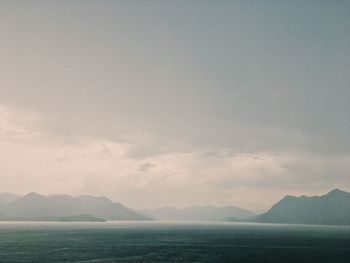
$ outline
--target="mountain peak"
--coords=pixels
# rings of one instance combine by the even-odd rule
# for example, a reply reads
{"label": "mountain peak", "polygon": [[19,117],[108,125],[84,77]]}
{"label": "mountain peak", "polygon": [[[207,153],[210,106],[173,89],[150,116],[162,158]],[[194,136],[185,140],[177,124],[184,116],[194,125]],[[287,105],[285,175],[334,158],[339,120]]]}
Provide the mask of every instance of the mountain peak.
{"label": "mountain peak", "polygon": [[319,224],[342,225],[350,225],[350,193],[337,189],[335,189],[324,195],[320,196],[303,196],[295,198],[290,197],[286,197],[274,205],[272,207],[269,211],[258,217],[256,221],[260,222],[275,223],[302,224]]}
{"label": "mountain peak", "polygon": [[337,188],[336,188],[332,190],[325,195],[338,195],[349,194],[349,193],[344,191]]}
{"label": "mountain peak", "polygon": [[40,198],[45,197],[41,195],[34,192],[31,192],[29,193],[22,197]]}

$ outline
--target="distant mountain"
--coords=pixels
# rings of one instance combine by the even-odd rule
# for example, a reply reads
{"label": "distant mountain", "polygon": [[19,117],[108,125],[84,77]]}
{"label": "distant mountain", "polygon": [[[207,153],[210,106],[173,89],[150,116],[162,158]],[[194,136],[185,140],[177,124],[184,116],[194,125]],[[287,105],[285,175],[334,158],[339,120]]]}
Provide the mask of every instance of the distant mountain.
{"label": "distant mountain", "polygon": [[181,209],[170,207],[165,207],[153,210],[144,210],[143,212],[147,215],[159,220],[167,220],[200,221],[219,221],[226,220],[232,217],[240,219],[253,216],[255,214],[251,212],[234,206],[217,207],[213,206],[194,206]]}
{"label": "distant mountain", "polygon": [[87,215],[75,215],[73,216],[61,217],[57,219],[57,221],[66,222],[106,222],[107,220],[94,217],[95,216]]}
{"label": "distant mountain", "polygon": [[80,215],[64,216],[44,217],[37,217],[39,216],[31,217],[11,217],[4,214],[0,214],[0,221],[43,221],[64,222],[106,222],[107,220],[95,217],[91,215]]}
{"label": "distant mountain", "polygon": [[91,219],[106,220],[149,220],[151,219],[146,217],[128,209],[119,203],[115,203],[104,197],[83,196],[75,197],[67,195],[59,195],[45,196],[34,193],[30,193],[0,207],[0,215],[2,215],[2,219],[29,220],[38,220],[54,218],[55,219],[70,218],[74,217],[75,222],[81,215],[85,215],[84,220],[86,221],[88,215]]}
{"label": "distant mountain", "polygon": [[350,225],[350,193],[336,189],[326,194],[327,195],[309,197],[305,196],[297,197],[291,196],[287,196],[277,203],[267,212],[257,217],[254,221],[258,222],[275,223],[307,224],[319,224],[342,225]]}
{"label": "distant mountain", "polygon": [[19,197],[20,199],[20,196],[10,193],[0,193],[0,205],[3,205],[14,201],[18,199]]}

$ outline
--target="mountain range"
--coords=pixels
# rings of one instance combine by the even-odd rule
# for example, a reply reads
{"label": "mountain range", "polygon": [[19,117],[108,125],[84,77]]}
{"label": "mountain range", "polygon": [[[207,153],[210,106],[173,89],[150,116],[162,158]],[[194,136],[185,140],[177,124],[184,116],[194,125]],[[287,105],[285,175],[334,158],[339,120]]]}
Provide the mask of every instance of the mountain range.
{"label": "mountain range", "polygon": [[317,224],[340,225],[350,225],[350,193],[337,189],[335,189],[324,195],[308,197],[306,196],[297,197],[288,195],[271,207],[271,209],[265,213],[251,220],[256,222],[271,223],[303,224]]}
{"label": "mountain range", "polygon": [[86,195],[82,196],[74,197],[67,195],[57,195],[45,196],[34,193],[30,193],[21,197],[6,193],[4,194],[0,194],[0,220],[23,220],[40,221],[44,220],[59,221],[93,221],[116,220],[149,220],[151,219],[127,208],[121,204],[113,202],[105,197],[95,197]]}
{"label": "mountain range", "polygon": [[178,220],[185,221],[240,221],[266,223],[309,224],[350,225],[350,193],[337,189],[335,189],[322,196],[303,196],[297,197],[288,195],[275,204],[265,213],[257,215],[247,210],[234,206],[217,207],[213,206],[194,206],[180,209],[173,207],[165,207],[151,210],[150,209],[139,212],[129,209],[120,203],[114,202],[105,197],[97,197],[85,195],[75,197],[68,195],[54,195],[46,196],[35,193],[30,193],[24,196],[20,196],[9,193],[0,193],[0,220],[19,220],[42,221],[95,221],[118,220],[169,220],[174,221]]}
{"label": "mountain range", "polygon": [[157,220],[170,220],[175,221],[179,220],[184,221],[222,221],[232,217],[237,219],[241,219],[251,217],[255,215],[253,212],[234,206],[217,207],[213,206],[192,206],[185,208],[180,209],[173,207],[165,207],[152,210],[143,210],[144,214],[153,218]]}

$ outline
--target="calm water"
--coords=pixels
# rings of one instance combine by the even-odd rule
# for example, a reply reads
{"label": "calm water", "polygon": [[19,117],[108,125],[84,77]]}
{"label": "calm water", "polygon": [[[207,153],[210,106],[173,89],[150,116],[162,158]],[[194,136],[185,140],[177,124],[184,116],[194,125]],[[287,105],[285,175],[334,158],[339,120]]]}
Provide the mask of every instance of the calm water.
{"label": "calm water", "polygon": [[350,227],[310,226],[221,223],[158,223],[154,222],[140,223],[125,222],[121,223],[109,222],[107,223],[0,223],[0,262],[46,262],[148,262],[274,262],[350,262]]}

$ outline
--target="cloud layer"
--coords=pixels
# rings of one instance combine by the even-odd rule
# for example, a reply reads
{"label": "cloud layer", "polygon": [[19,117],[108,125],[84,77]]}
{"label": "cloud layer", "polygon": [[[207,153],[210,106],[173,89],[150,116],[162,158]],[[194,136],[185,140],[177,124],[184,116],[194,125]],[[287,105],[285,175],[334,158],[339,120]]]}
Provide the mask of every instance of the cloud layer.
{"label": "cloud layer", "polygon": [[216,204],[220,205],[235,204],[254,209],[265,208],[286,194],[304,194],[321,193],[335,187],[350,189],[349,169],[350,143],[349,100],[350,34],[349,3],[343,0],[333,4],[328,1],[279,3],[272,2],[223,1],[215,4],[211,1],[149,1],[145,2],[121,1],[56,1],[50,2],[30,0],[23,2],[0,2],[0,17],[1,40],[0,53],[0,161],[1,191],[84,194],[105,195],[135,207],[154,207],[164,205]]}
{"label": "cloud layer", "polygon": [[261,152],[253,154],[233,152],[229,149],[200,148],[190,147],[184,142],[178,142],[143,134],[120,135],[118,140],[113,141],[98,137],[76,136],[57,136],[43,130],[40,114],[6,106],[0,106],[0,144],[2,189],[21,193],[36,191],[47,194],[57,193],[106,195],[116,200],[122,201],[135,207],[153,207],[171,204],[181,206],[196,204],[239,204],[252,209],[265,208],[286,193],[317,193],[327,190],[331,187],[348,187],[350,178],[343,173],[350,168],[350,156],[343,155],[332,158],[298,153],[276,154]]}

